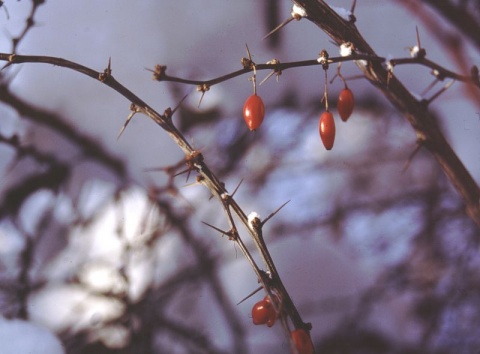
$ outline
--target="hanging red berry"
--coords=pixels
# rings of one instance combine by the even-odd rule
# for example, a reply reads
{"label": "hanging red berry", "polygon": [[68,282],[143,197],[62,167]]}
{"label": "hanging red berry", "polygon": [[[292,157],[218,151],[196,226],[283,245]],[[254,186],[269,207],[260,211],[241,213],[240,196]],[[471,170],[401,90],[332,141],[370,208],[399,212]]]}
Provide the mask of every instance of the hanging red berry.
{"label": "hanging red berry", "polygon": [[335,138],[335,134],[336,130],[333,115],[330,111],[326,111],[321,114],[319,124],[319,131],[321,139],[324,145],[327,150],[331,150],[333,147]]}
{"label": "hanging red berry", "polygon": [[[264,299],[270,306],[268,307],[269,313],[268,319],[266,323],[268,327],[272,327],[275,323],[278,317],[274,307],[271,302],[270,299],[271,298],[267,295]],[[274,296],[273,294],[275,303],[278,306],[279,301],[275,294]]]}
{"label": "hanging red berry", "polygon": [[[272,320],[272,312],[275,318],[275,311],[272,304],[269,301],[261,300],[254,305],[252,309],[252,318],[253,322],[255,325],[266,324],[268,325]],[[272,322],[272,324],[268,326],[270,327],[274,324]]]}
{"label": "hanging red berry", "polygon": [[254,94],[248,97],[244,105],[243,110],[243,116],[246,123],[250,131],[258,129],[262,122],[264,118],[265,110],[264,104],[261,98],[258,95]]}
{"label": "hanging red berry", "polygon": [[344,88],[340,93],[337,104],[337,109],[342,121],[346,122],[352,113],[354,108],[354,98],[353,94],[351,90],[347,88]]}
{"label": "hanging red berry", "polygon": [[313,354],[314,352],[314,347],[310,337],[309,333],[303,329],[296,329],[291,332],[291,337],[296,349],[298,354]]}

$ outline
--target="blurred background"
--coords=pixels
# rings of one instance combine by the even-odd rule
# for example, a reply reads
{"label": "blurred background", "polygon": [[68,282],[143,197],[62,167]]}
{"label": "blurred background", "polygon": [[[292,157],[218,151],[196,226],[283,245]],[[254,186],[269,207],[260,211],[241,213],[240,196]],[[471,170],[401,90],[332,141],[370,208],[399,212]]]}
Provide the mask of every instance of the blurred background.
{"label": "blurred background", "polygon": [[[360,72],[353,62],[344,63],[341,70],[355,96],[355,110],[347,123],[341,122],[334,107],[344,83],[338,78],[328,85],[329,102],[338,125],[334,149],[326,152],[318,135],[318,119],[323,109],[324,71],[318,66],[284,70],[277,83],[274,76],[257,88],[267,107],[262,128],[249,133],[242,117],[243,102],[253,91],[247,74],[211,87],[198,107],[201,94],[195,86],[153,81],[151,71],[156,64],[167,65],[168,75],[200,80],[211,79],[241,69],[240,59],[247,56],[245,42],[257,64],[276,58],[282,62],[315,59],[323,48],[336,57],[339,51],[326,34],[306,19],[294,21],[265,41],[262,37],[291,14],[292,1],[91,1],[21,1],[0,2],[0,53],[58,56],[103,72],[110,57],[113,76],[159,112],[177,105],[185,94],[189,94],[172,119],[231,192],[243,181],[235,196],[246,214],[254,211],[265,217],[289,199],[289,203],[264,228],[265,239],[284,283],[304,320],[313,324],[312,337],[318,353],[476,353],[480,344],[480,285],[479,228],[465,215],[463,202],[428,151],[422,149],[409,161],[416,146],[415,132],[408,123],[365,79],[355,79]],[[34,337],[37,351],[57,337],[66,353],[289,353],[289,345],[279,324],[271,328],[252,325],[251,306],[265,296],[261,292],[235,305],[258,286],[256,276],[235,244],[200,222],[229,229],[222,207],[192,175],[183,174],[172,179],[163,168],[181,163],[184,155],[167,134],[145,116],[136,115],[120,138],[116,139],[129,113],[130,102],[106,86],[76,72],[46,64],[20,64],[2,70],[0,86],[0,311],[0,332],[16,321],[25,321],[45,330],[44,340]],[[356,3],[357,28],[378,55],[395,58],[409,57],[408,47],[416,45],[416,25],[428,58],[455,72],[465,73],[459,57],[470,66],[479,64],[479,44],[428,1],[363,1]],[[430,105],[452,147],[478,184],[480,177],[480,103],[471,99],[464,84],[457,82]],[[444,86],[443,81],[423,96],[422,92],[434,81],[428,68],[411,65],[395,67],[395,74],[412,93],[428,98]],[[461,14],[470,13],[480,26],[480,6],[474,1],[444,1]],[[0,337],[0,347],[28,340],[27,332],[14,330],[12,335]],[[246,231],[239,232],[256,259],[260,259]],[[331,0],[329,5],[350,10],[351,1]],[[331,65],[328,75],[332,79],[337,67]],[[455,49],[444,37],[455,38]],[[260,71],[258,81],[269,73]]]}

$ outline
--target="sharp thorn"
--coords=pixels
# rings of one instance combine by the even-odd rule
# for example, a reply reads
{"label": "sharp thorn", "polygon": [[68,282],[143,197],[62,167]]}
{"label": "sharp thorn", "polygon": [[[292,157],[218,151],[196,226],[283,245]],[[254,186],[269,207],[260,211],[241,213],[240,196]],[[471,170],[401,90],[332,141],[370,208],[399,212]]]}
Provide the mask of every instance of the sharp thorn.
{"label": "sharp thorn", "polygon": [[128,115],[128,116],[126,121],[120,131],[118,135],[117,140],[119,140],[119,139],[123,133],[125,129],[136,112],[134,111]]}
{"label": "sharp thorn", "polygon": [[242,178],[237,186],[231,195],[231,197],[233,197],[239,188],[242,183],[244,179]]}
{"label": "sharp thorn", "polygon": [[177,105],[173,110],[171,114],[172,115],[174,114],[186,98],[187,98],[188,94],[186,94],[180,101]]}
{"label": "sharp thorn", "polygon": [[[181,171],[173,175],[173,177],[176,177],[180,175],[190,171],[191,170],[187,168],[187,169]],[[188,178],[187,179],[188,181]]]}
{"label": "sharp thorn", "polygon": [[354,0],[352,4],[351,11],[350,9],[351,14],[354,14],[354,12],[356,5],[356,0]]}
{"label": "sharp thorn", "polygon": [[268,80],[271,76],[275,74],[275,71],[273,71],[263,79],[259,84],[259,86],[261,85]]}
{"label": "sharp thorn", "polygon": [[429,92],[438,81],[439,83],[439,79],[437,78],[435,78],[432,83],[429,84],[424,90],[421,94],[422,97]]}
{"label": "sharp thorn", "polygon": [[263,227],[264,224],[276,214],[286,205],[291,201],[289,200],[283,204],[278,208],[262,221],[261,226]]}
{"label": "sharp thorn", "polygon": [[206,222],[202,221],[201,221],[202,223],[211,228],[219,232],[223,235],[227,235],[229,233],[216,227]]}
{"label": "sharp thorn", "polygon": [[245,301],[249,298],[256,294],[258,292],[264,287],[262,286],[261,286],[255,290],[244,298],[239,302],[235,305],[239,305]]}
{"label": "sharp thorn", "polygon": [[416,26],[416,31],[417,43],[419,50],[421,49],[421,45],[419,33],[418,26]]}
{"label": "sharp thorn", "polygon": [[455,81],[456,80],[451,80],[451,81],[446,84],[446,85],[430,98],[427,102],[429,104],[434,100],[437,98],[451,86]]}
{"label": "sharp thorn", "polygon": [[201,103],[205,94],[205,91],[203,91],[197,107],[198,108],[200,108]]}
{"label": "sharp thorn", "polygon": [[285,26],[290,22],[294,20],[294,17],[292,17],[284,21],[272,30],[261,39],[264,40],[266,39]]}
{"label": "sharp thorn", "polygon": [[419,145],[417,145],[413,152],[410,154],[402,169],[401,173],[403,174],[409,167],[411,163],[411,162],[418,152],[420,150],[421,146]]}
{"label": "sharp thorn", "polygon": [[245,43],[248,56],[249,60],[252,61],[251,53],[250,53],[247,43]]}

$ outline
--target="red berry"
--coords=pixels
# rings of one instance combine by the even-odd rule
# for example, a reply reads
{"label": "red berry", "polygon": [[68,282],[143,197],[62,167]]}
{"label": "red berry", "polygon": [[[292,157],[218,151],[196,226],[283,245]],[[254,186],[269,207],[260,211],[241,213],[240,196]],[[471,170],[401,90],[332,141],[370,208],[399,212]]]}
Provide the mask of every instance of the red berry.
{"label": "red berry", "polygon": [[[278,317],[274,307],[271,302],[269,297],[267,294],[264,299],[269,305],[270,303],[269,312],[269,317],[266,323],[268,327],[272,327],[276,321]],[[279,302],[278,297],[275,295],[273,295],[275,304],[278,306]]]}
{"label": "red berry", "polygon": [[244,105],[243,112],[243,116],[248,127],[250,131],[258,129],[262,122],[264,118],[265,110],[264,104],[261,98],[255,94],[248,97]]}
{"label": "red berry", "polygon": [[268,322],[271,321],[272,311],[275,312],[271,303],[267,301],[263,300],[261,300],[254,305],[252,309],[252,319],[254,324],[256,325],[263,324],[267,324],[268,326]]}
{"label": "red berry", "polygon": [[344,88],[340,93],[339,98],[337,104],[337,109],[342,120],[342,121],[346,122],[352,113],[354,108],[354,99],[353,94],[351,90],[347,88]]}
{"label": "red berry", "polygon": [[336,128],[335,130],[335,124],[332,113],[328,111],[326,111],[321,114],[319,124],[319,131],[321,139],[324,145],[327,150],[331,150],[334,144]]}
{"label": "red berry", "polygon": [[297,349],[298,354],[313,354],[314,352],[314,347],[310,337],[309,333],[303,329],[296,329],[291,332],[291,337],[296,349]]}
{"label": "red berry", "polygon": [[253,306],[252,311],[252,320],[255,325],[263,324],[267,324],[268,327],[272,327],[276,321],[277,317],[277,314],[274,307],[271,302],[269,297],[267,295],[264,299],[258,302]]}

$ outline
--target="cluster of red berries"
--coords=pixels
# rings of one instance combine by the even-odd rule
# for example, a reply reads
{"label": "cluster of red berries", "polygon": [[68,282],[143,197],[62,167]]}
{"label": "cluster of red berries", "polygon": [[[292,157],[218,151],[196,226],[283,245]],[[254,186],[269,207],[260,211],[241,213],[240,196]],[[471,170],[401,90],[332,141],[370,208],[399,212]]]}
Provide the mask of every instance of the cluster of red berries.
{"label": "cluster of red berries", "polygon": [[[319,122],[319,131],[321,139],[324,145],[327,150],[331,150],[333,147],[335,138],[336,130],[333,115],[330,111],[327,110],[321,114]],[[352,91],[346,87],[341,91],[337,104],[337,109],[342,121],[346,122],[352,113],[354,106],[354,99]]]}
{"label": "cluster of red berries", "polygon": [[[252,309],[252,320],[255,325],[262,325],[266,324],[268,327],[272,327],[275,323],[278,317],[278,314],[275,309],[268,294],[264,299],[255,304]],[[314,354],[314,348],[309,333],[305,330],[300,328],[292,331],[291,336],[292,341],[294,344],[298,354]],[[273,298],[276,306],[279,306],[279,301],[275,294]]]}
{"label": "cluster of red berries", "polygon": [[[263,121],[265,113],[265,107],[261,98],[255,93],[246,99],[243,109],[243,117],[250,131],[258,129]],[[321,114],[319,124],[319,131],[321,139],[326,149],[329,150],[333,149],[336,131],[334,118],[332,113],[328,109]],[[337,109],[342,121],[346,122],[349,118],[353,111],[354,105],[354,99],[352,91],[346,86],[340,93],[337,105]]]}

